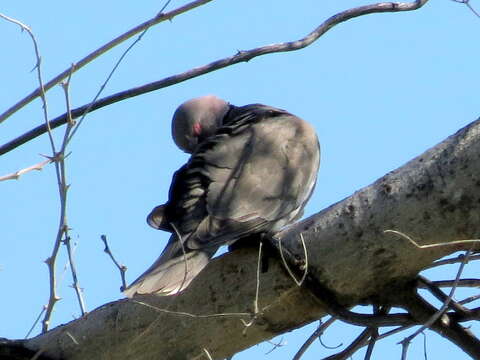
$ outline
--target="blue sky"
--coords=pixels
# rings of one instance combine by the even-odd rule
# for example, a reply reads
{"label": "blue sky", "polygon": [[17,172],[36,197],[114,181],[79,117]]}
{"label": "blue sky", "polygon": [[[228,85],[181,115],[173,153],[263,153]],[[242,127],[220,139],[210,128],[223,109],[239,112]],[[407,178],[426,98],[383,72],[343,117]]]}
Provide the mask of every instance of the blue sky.
{"label": "blue sky", "polygon": [[[368,15],[337,26],[311,46],[301,51],[263,56],[153,93],[127,100],[89,114],[70,145],[67,174],[71,186],[68,204],[68,219],[76,246],[75,254],[80,280],[89,310],[121,297],[117,271],[102,250],[100,234],[106,234],[117,258],[128,267],[127,277],[131,281],[153,262],[162,249],[168,234],[153,230],[146,225],[145,218],[151,208],[165,201],[172,174],[188,158],[176,148],[170,137],[170,118],[176,107],[188,98],[213,93],[236,105],[262,103],[286,109],[312,123],[318,132],[322,149],[322,161],[316,190],[306,210],[308,216],[346,197],[439,142],[479,116],[478,80],[480,75],[478,37],[480,20],[463,5],[447,0],[439,0],[415,12]],[[300,38],[336,12],[367,3],[359,1],[332,1],[300,0],[295,2],[264,0],[221,1],[217,0],[151,29],[127,56],[104,91],[105,95],[159,79],[253,47]],[[47,268],[43,262],[50,254],[57,228],[59,203],[53,165],[41,171],[26,174],[20,180],[0,183],[0,196],[4,210],[0,219],[0,283],[3,289],[0,311],[0,337],[23,338],[48,298]],[[85,0],[81,2],[33,2],[3,1],[0,12],[23,22],[31,27],[39,42],[44,79],[49,79],[104,43],[157,13],[163,4],[157,1],[127,2]],[[37,87],[33,49],[29,37],[13,24],[0,20],[0,39],[4,50],[0,59],[0,112]],[[122,52],[132,42],[127,42],[73,75],[70,92],[73,107],[80,106],[92,99]],[[42,161],[40,154],[51,154],[47,137],[43,136],[0,158],[0,176]],[[63,249],[58,261],[60,300],[53,316],[53,324],[68,322],[79,315],[69,272],[62,271],[67,259]],[[43,121],[40,101],[36,100],[0,125],[0,142],[4,143]],[[234,359],[260,358],[290,359],[315,325],[283,336],[284,346],[265,356],[272,345],[265,343],[238,355]],[[447,351],[453,359],[467,359],[466,355],[428,331],[428,352],[432,359]],[[346,344],[359,330],[339,325],[326,334],[325,341],[328,345]],[[50,118],[66,112],[62,89],[58,86],[47,93]],[[374,358],[381,359],[388,355],[400,356],[399,336],[379,345]],[[332,352],[316,344],[303,358],[309,360],[326,356]],[[412,356],[423,356],[423,339],[420,335],[410,349]],[[454,277],[455,268],[449,268],[437,276]],[[474,276],[476,264],[469,264],[468,271]],[[180,6],[182,2],[172,1],[168,9]],[[63,133],[61,129],[54,132],[58,140]]]}

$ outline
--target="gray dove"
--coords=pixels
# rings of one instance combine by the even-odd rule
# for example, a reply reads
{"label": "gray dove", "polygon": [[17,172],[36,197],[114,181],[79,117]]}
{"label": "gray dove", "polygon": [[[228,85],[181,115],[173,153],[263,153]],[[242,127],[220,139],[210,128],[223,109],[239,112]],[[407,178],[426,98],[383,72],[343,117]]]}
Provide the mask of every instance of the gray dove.
{"label": "gray dove", "polygon": [[301,217],[315,186],[320,158],[320,149],[315,131],[310,124],[284,110],[260,104],[254,104],[238,107],[210,95],[189,100],[178,107],[174,114],[172,124],[172,135],[178,147],[192,156],[173,176],[168,200],[165,204],[155,207],[147,217],[148,224],[154,228],[166,231],[172,234],[165,249],[151,267],[147,270],[124,291],[127,297],[142,294],[172,295],[184,290],[206,265],[221,245],[228,245],[253,234],[272,234]]}

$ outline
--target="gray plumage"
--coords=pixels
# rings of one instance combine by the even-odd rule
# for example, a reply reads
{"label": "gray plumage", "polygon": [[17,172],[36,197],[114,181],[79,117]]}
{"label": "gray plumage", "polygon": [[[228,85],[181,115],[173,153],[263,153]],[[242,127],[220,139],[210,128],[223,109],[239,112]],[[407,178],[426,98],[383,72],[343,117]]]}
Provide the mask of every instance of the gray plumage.
{"label": "gray plumage", "polygon": [[146,221],[154,228],[169,231],[172,235],[165,249],[155,263],[126,290],[125,294],[130,297],[136,294],[155,293],[165,295],[174,294],[184,289],[205,266],[221,245],[230,244],[245,236],[256,233],[273,233],[301,217],[305,205],[312,193],[318,172],[320,151],[317,137],[313,128],[305,121],[283,110],[259,104],[235,107],[212,95],[188,101],[180,106],[174,114],[172,131],[175,142],[181,149],[192,154],[188,162],[174,174],[167,203],[153,209]]}

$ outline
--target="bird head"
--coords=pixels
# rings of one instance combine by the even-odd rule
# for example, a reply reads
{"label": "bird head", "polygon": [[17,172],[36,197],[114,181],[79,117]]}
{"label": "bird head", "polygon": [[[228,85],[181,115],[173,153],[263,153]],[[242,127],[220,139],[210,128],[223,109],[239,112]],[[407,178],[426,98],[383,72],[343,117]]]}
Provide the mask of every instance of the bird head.
{"label": "bird head", "polygon": [[225,101],[213,95],[208,95],[189,100],[180,105],[176,110],[173,116],[172,125],[172,135],[175,143],[180,149],[188,153],[193,153],[198,145],[204,140],[214,134],[218,128],[222,125],[223,119],[229,109],[229,104]]}

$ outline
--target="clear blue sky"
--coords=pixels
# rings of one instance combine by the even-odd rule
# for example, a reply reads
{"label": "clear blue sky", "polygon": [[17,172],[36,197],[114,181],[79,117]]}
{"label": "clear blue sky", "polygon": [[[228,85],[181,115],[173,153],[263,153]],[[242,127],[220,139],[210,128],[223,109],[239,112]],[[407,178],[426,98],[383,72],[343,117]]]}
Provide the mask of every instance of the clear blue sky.
{"label": "clear blue sky", "polygon": [[[346,197],[434,145],[478,117],[480,112],[478,92],[480,51],[478,45],[480,20],[463,5],[447,0],[431,1],[417,12],[369,15],[337,26],[309,48],[293,53],[269,55],[146,95],[125,101],[90,114],[71,143],[67,174],[71,187],[68,205],[68,219],[76,246],[75,255],[81,284],[89,310],[121,297],[119,275],[103,251],[100,235],[107,234],[112,248],[119,260],[128,266],[128,280],[132,280],[153,262],[164,246],[167,234],[149,228],[144,221],[151,208],[165,201],[172,174],[186,159],[170,139],[170,120],[173,112],[180,103],[192,97],[213,93],[236,105],[258,102],[283,108],[311,122],[318,132],[322,148],[322,160],[317,188],[306,210],[306,216]],[[105,90],[104,95],[156,80],[256,46],[300,38],[337,11],[364,4],[360,1],[308,0],[291,1],[263,0],[217,1],[148,30],[143,39],[128,55]],[[3,207],[0,223],[0,282],[2,289],[0,312],[0,337],[23,338],[48,298],[47,268],[43,262],[50,254],[58,223],[59,203],[53,165],[41,171],[27,174],[19,180],[0,183],[0,197]],[[162,2],[147,0],[141,2],[95,1],[77,2],[54,1],[40,2],[3,1],[0,11],[31,26],[39,41],[44,79],[49,79],[110,39],[154,15],[162,7]],[[0,38],[3,50],[0,59],[0,112],[37,87],[32,45],[28,36],[16,26],[0,19]],[[72,107],[79,106],[91,100],[125,48],[126,43],[74,75],[71,82]],[[0,176],[43,160],[38,154],[51,154],[47,137],[43,136],[0,158]],[[62,298],[53,315],[54,326],[69,321],[79,315],[69,271],[62,271],[67,258],[63,249],[58,261],[59,292]],[[290,359],[315,325],[283,336],[286,345],[265,356],[273,345],[263,344],[237,355],[234,359]],[[0,125],[0,142],[4,143],[43,121],[41,103],[37,100]],[[450,358],[467,359],[466,355],[434,334],[427,332],[428,355],[432,360],[447,352]],[[360,329],[338,326],[327,333],[323,340],[329,345],[346,344]],[[62,89],[57,86],[48,93],[49,115],[53,117],[65,111]],[[400,357],[401,347],[395,344],[406,334],[378,345],[374,358]],[[315,344],[303,359],[318,359],[333,352]],[[410,349],[411,358],[423,357],[423,339],[420,335]],[[453,277],[456,270],[451,268],[437,276]],[[473,277],[479,265],[469,264],[468,270]],[[169,10],[183,3],[173,0]]]}

